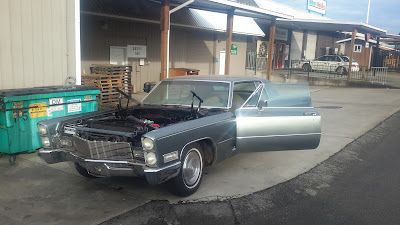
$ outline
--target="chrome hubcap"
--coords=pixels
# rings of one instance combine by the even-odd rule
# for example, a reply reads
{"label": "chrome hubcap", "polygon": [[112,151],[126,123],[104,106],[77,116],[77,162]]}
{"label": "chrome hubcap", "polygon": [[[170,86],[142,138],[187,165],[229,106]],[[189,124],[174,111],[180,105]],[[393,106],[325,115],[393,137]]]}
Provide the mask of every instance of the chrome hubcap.
{"label": "chrome hubcap", "polygon": [[201,175],[202,165],[202,160],[200,154],[200,152],[196,149],[191,149],[185,157],[182,169],[183,178],[186,185],[190,187],[190,186],[194,186],[198,181]]}

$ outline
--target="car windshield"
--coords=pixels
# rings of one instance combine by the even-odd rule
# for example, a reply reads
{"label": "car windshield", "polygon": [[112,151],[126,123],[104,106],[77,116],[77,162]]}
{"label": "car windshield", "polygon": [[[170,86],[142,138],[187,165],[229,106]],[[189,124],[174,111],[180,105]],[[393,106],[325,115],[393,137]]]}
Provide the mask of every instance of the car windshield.
{"label": "car windshield", "polygon": [[[229,92],[230,83],[224,82],[202,81],[176,81],[163,81],[144,99],[142,103],[148,105],[170,105],[191,106],[193,97],[192,91],[197,95],[203,100],[202,107],[209,108],[228,108]],[[199,103],[199,100],[195,96],[193,103],[196,107]]]}

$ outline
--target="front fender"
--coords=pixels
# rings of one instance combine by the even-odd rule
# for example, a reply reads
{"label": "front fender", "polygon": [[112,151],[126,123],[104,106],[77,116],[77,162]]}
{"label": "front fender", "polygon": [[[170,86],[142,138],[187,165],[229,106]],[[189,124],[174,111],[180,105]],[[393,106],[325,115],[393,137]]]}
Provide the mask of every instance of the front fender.
{"label": "front fender", "polygon": [[143,136],[154,140],[156,153],[159,160],[159,166],[165,166],[163,162],[163,155],[177,150],[180,156],[182,151],[188,144],[206,139],[210,140],[214,145],[217,159],[224,158],[226,157],[225,151],[231,151],[234,144],[236,132],[235,119],[233,112],[227,112],[219,114],[205,117],[172,125],[152,131]]}

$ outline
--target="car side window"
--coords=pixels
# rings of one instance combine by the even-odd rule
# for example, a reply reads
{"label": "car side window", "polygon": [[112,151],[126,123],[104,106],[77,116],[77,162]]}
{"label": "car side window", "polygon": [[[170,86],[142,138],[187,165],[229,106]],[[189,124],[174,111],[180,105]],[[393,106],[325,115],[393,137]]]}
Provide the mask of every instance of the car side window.
{"label": "car side window", "polygon": [[257,105],[259,101],[264,96],[264,85],[260,84],[259,84],[255,91],[253,92],[245,102],[246,103],[242,106],[245,108],[250,108],[257,107]]}
{"label": "car side window", "polygon": [[336,58],[336,56],[328,56],[328,60],[327,61],[333,62],[337,61]]}
{"label": "car side window", "polygon": [[234,85],[233,91],[232,106],[233,109],[236,109],[243,105],[245,102],[256,89],[256,88],[260,82],[256,82],[250,81],[252,82],[236,82]]}

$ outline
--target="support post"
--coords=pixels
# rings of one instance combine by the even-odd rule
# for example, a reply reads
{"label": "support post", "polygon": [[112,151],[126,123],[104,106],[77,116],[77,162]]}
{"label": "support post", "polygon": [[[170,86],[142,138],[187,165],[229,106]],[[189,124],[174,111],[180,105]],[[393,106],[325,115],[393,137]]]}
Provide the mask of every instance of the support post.
{"label": "support post", "polygon": [[[367,75],[369,68],[369,60],[370,50],[371,46],[369,46],[369,42],[370,36],[368,33],[365,33],[364,37],[365,41],[365,46],[363,46],[363,59],[366,65],[362,68],[363,77],[364,81],[367,77]],[[365,47],[368,45],[368,48]]]}
{"label": "support post", "polygon": [[348,76],[348,81],[352,80],[351,79],[351,72],[353,60],[354,54],[355,39],[356,37],[357,31],[355,28],[352,33],[351,48],[349,59]]}
{"label": "support post", "polygon": [[169,0],[163,0],[163,4],[162,5],[160,14],[161,14],[160,20],[161,28],[161,42],[160,57],[161,67],[160,80],[164,80],[167,76],[168,50],[168,44],[169,40],[168,39],[170,16],[170,5]]}
{"label": "support post", "polygon": [[227,34],[226,41],[225,60],[225,75],[229,75],[230,73],[230,68],[231,50],[232,41],[233,29],[233,22],[234,14],[233,10],[232,10],[228,12],[227,17],[227,23],[226,36]]}
{"label": "support post", "polygon": [[276,26],[276,22],[277,21],[273,20],[270,26],[269,35],[268,55],[267,60],[267,79],[270,80],[271,80],[273,68],[273,62],[274,50],[275,42]]}

